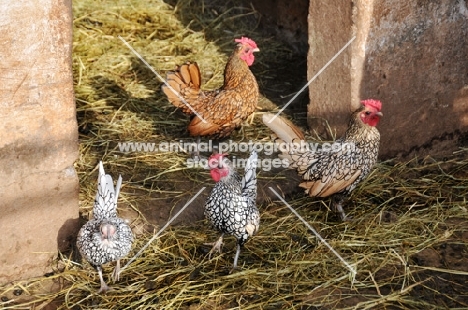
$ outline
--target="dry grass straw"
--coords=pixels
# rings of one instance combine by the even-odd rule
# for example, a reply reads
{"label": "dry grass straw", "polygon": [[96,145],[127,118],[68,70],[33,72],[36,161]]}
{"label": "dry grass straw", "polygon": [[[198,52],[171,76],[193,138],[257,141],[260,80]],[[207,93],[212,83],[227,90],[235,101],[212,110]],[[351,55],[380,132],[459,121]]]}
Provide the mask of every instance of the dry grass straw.
{"label": "dry grass straw", "polygon": [[[85,309],[90,308],[117,309],[300,309],[314,307],[353,309],[409,309],[438,308],[431,302],[411,293],[415,288],[431,290],[431,277],[420,278],[421,271],[435,271],[440,275],[468,275],[463,267],[451,269],[417,265],[412,258],[423,250],[437,247],[448,242],[461,232],[466,232],[466,227],[446,224],[447,220],[455,218],[467,220],[465,198],[468,191],[468,179],[465,174],[468,163],[465,152],[465,160],[455,159],[444,162],[423,163],[414,161],[395,165],[388,163],[379,164],[369,179],[354,192],[352,205],[348,209],[357,221],[350,223],[338,223],[328,218],[323,202],[300,196],[288,200],[350,264],[356,267],[358,273],[354,280],[350,278],[350,272],[279,202],[261,206],[262,224],[259,234],[247,243],[240,257],[241,267],[239,271],[229,274],[234,252],[234,239],[228,238],[224,254],[208,259],[207,248],[202,243],[217,238],[216,233],[202,222],[189,226],[177,226],[168,229],[154,242],[124,271],[120,282],[113,284],[114,290],[104,295],[95,294],[99,284],[97,273],[87,264],[81,266],[68,257],[59,257],[55,262],[56,273],[47,277],[20,282],[5,289],[10,290],[22,288],[24,294],[37,295],[28,304],[3,304],[8,309],[24,309],[32,305],[37,309],[55,300],[60,309]],[[145,245],[152,234],[146,233],[138,237],[132,255]],[[53,293],[36,294],[46,282],[53,282],[57,291]],[[113,266],[106,266],[105,275],[107,279]],[[438,292],[440,298],[447,292]]]}
{"label": "dry grass straw", "polygon": [[[204,221],[188,226],[179,225],[169,228],[123,271],[120,282],[112,284],[114,290],[102,295],[96,294],[99,283],[98,274],[86,263],[77,263],[74,256],[59,256],[53,263],[54,273],[35,279],[13,283],[2,288],[2,308],[7,309],[312,309],[318,308],[369,309],[416,309],[444,307],[433,304],[433,300],[421,298],[421,291],[432,292],[431,276],[423,277],[425,271],[435,272],[439,275],[466,275],[464,268],[417,266],[413,258],[424,250],[434,248],[455,238],[466,230],[461,226],[446,224],[452,219],[468,220],[466,197],[468,193],[467,150],[462,150],[452,159],[443,163],[429,158],[402,163],[385,162],[378,165],[366,182],[353,192],[352,202],[345,208],[356,220],[350,223],[337,223],[335,218],[328,218],[328,200],[312,200],[300,194],[286,199],[358,272],[353,279],[348,269],[320,243],[288,209],[278,201],[260,205],[262,220],[260,232],[247,243],[240,256],[240,270],[230,274],[235,244],[231,237],[226,240],[225,253],[209,258],[204,243],[218,237]],[[138,208],[142,203],[158,205],[173,196],[186,200],[208,181],[207,173],[200,169],[188,169],[185,165],[187,154],[180,152],[159,153],[137,152],[122,155],[117,146],[117,141],[177,141],[186,135],[184,129],[188,120],[168,103],[159,90],[161,82],[127,50],[116,36],[121,35],[157,70],[162,73],[187,60],[197,61],[205,74],[207,87],[215,88],[221,83],[223,68],[234,37],[250,35],[264,48],[256,66],[261,85],[268,90],[275,76],[272,59],[291,57],[289,50],[270,38],[263,38],[255,32],[258,16],[252,7],[242,8],[230,2],[179,1],[174,8],[161,1],[114,1],[74,0],[74,68],[78,118],[80,129],[80,157],[76,163],[80,181],[80,209],[86,218],[90,215],[96,188],[96,165],[102,158],[110,174],[124,176],[124,185],[119,202],[137,215],[132,225],[147,224],[145,216]],[[268,140],[269,132],[256,117],[232,138],[238,141]],[[153,235],[141,228],[130,257],[144,246]],[[190,188],[182,189],[176,185],[182,179],[192,182]],[[456,298],[448,292],[441,291],[445,303]],[[113,267],[109,265],[103,270],[107,280]]]}

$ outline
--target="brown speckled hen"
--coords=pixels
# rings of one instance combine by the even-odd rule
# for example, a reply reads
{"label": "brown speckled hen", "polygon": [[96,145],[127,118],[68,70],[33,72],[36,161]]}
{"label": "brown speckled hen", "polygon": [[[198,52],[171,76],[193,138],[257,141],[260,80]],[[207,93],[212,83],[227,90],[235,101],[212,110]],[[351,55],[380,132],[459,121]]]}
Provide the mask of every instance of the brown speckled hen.
{"label": "brown speckled hen", "polygon": [[241,248],[247,240],[257,232],[260,222],[260,215],[256,206],[257,186],[256,172],[257,162],[257,153],[253,151],[246,163],[244,177],[240,176],[231,162],[227,159],[225,154],[214,154],[209,159],[210,173],[213,179],[217,182],[205,204],[205,217],[210,220],[214,227],[222,233],[217,242],[213,243],[213,247],[210,254],[215,251],[220,252],[223,241],[224,234],[233,235],[237,240],[237,248],[234,260],[233,269],[237,268],[237,263]]}
{"label": "brown speckled hen", "polygon": [[260,51],[255,42],[249,38],[244,37],[235,40],[238,44],[227,62],[224,73],[224,85],[219,89],[211,91],[201,91],[201,75],[197,63],[189,62],[177,67],[175,71],[167,72],[166,79],[171,88],[163,84],[162,89],[172,104],[180,109],[185,113],[192,116],[188,129],[190,135],[195,137],[208,136],[215,138],[221,138],[229,136],[233,130],[240,126],[256,109],[259,95],[258,85],[254,76],[249,68],[254,62],[254,52]]}
{"label": "brown speckled hen", "polygon": [[133,241],[133,235],[130,227],[125,221],[117,216],[117,200],[122,182],[120,175],[115,188],[114,188],[112,176],[105,174],[102,162],[99,162],[98,190],[94,204],[93,215],[93,219],[89,221],[80,229],[77,239],[77,246],[82,256],[94,267],[98,270],[101,286],[98,293],[105,292],[110,289],[103,278],[102,271],[102,265],[109,262],[117,261],[112,277],[115,281],[119,281],[120,267],[120,259],[126,256],[131,249]]}
{"label": "brown speckled hen", "polygon": [[[340,216],[343,221],[348,219],[342,207],[344,201],[359,183],[367,177],[377,160],[380,140],[380,134],[376,127],[382,115],[381,110],[381,101],[369,99],[361,101],[361,107],[353,113],[348,128],[343,137],[336,140],[334,145],[327,150],[323,149],[314,151],[305,147],[303,135],[301,131],[289,121],[278,116],[275,119],[273,114],[265,114],[262,121],[274,131],[279,138],[276,143],[284,143],[280,157],[288,160],[291,168],[296,168],[303,181],[300,185],[308,195],[316,197],[327,197],[332,195],[332,207]],[[297,145],[295,149],[292,144]]]}

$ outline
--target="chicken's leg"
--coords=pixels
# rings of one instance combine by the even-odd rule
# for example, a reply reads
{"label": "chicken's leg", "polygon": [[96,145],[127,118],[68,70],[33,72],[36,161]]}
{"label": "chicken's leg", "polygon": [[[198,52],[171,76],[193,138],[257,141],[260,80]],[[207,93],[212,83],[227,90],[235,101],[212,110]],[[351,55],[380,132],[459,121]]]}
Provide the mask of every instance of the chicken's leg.
{"label": "chicken's leg", "polygon": [[338,213],[342,221],[347,221],[349,219],[345,213],[344,211],[341,203],[335,205],[335,212]]}
{"label": "chicken's leg", "polygon": [[110,288],[106,283],[103,278],[102,269],[102,267],[101,266],[97,266],[97,269],[98,271],[101,284],[101,286],[98,292],[98,294],[101,293],[105,293],[110,290]]}
{"label": "chicken's leg", "polygon": [[237,268],[237,264],[241,249],[241,247],[239,243],[237,245],[236,254],[235,254],[233,267],[231,271],[232,272]]}
{"label": "chicken's leg", "polygon": [[344,211],[342,206],[344,199],[344,197],[340,195],[334,195],[332,199],[332,208],[334,212],[338,213],[338,214],[343,222],[352,220],[351,219],[351,217],[347,216]]}
{"label": "chicken's leg", "polygon": [[112,278],[114,282],[119,281],[120,273],[120,260],[121,259],[117,260],[116,265],[112,274]]}

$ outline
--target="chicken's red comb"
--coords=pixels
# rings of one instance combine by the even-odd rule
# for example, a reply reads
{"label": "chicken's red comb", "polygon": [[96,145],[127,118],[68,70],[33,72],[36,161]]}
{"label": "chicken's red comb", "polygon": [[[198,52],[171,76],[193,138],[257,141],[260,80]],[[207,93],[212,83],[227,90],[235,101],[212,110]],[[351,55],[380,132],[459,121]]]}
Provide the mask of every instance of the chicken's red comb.
{"label": "chicken's red comb", "polygon": [[235,42],[239,43],[245,45],[243,44],[247,44],[249,45],[253,48],[257,48],[257,44],[252,40],[250,38],[244,37],[239,38],[241,39],[235,39]]}
{"label": "chicken's red comb", "polygon": [[374,108],[379,111],[381,110],[382,105],[381,101],[373,99],[365,99],[367,100],[362,100],[361,103],[362,104],[367,107],[371,107]]}
{"label": "chicken's red comb", "polygon": [[209,159],[216,158],[214,159],[218,159],[220,157],[227,157],[228,155],[228,153],[213,153],[210,157]]}

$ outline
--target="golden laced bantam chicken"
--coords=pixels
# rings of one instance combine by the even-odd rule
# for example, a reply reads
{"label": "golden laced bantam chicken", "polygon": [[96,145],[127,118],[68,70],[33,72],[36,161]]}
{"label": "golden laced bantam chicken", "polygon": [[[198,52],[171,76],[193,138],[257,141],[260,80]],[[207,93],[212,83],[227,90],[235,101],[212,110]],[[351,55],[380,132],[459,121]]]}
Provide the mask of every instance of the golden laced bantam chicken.
{"label": "golden laced bantam chicken", "polygon": [[250,156],[246,163],[244,177],[240,176],[230,161],[226,158],[226,154],[213,154],[209,159],[210,174],[213,180],[217,182],[205,204],[205,217],[210,220],[214,227],[222,233],[217,242],[213,243],[213,247],[210,254],[216,251],[220,252],[223,241],[224,234],[233,235],[237,240],[237,248],[234,260],[233,270],[237,267],[237,263],[241,248],[247,240],[257,232],[260,224],[260,215],[256,206],[257,186],[256,170],[257,164],[257,153],[253,150]]}
{"label": "golden laced bantam chicken", "polygon": [[224,85],[219,89],[211,91],[203,91],[200,87],[202,83],[200,71],[197,63],[189,62],[177,67],[175,71],[168,72],[166,78],[167,82],[171,87],[163,84],[162,89],[172,104],[180,109],[185,113],[192,116],[188,129],[190,135],[195,137],[208,136],[215,138],[222,138],[230,135],[232,131],[241,125],[243,121],[254,112],[257,106],[259,94],[258,85],[254,76],[249,68],[254,62],[254,53],[259,51],[255,42],[249,38],[244,37],[235,40],[238,44],[227,62],[224,73]]}
{"label": "golden laced bantam chicken", "polygon": [[348,128],[343,137],[336,140],[334,145],[327,150],[321,149],[314,151],[305,147],[304,136],[301,131],[289,121],[279,116],[275,118],[273,114],[265,114],[262,121],[280,138],[275,140],[279,144],[284,143],[281,148],[280,158],[287,159],[289,163],[289,167],[297,169],[298,173],[304,181],[298,185],[303,188],[308,195],[315,197],[327,197],[332,195],[332,209],[339,214],[343,221],[348,219],[343,209],[342,204],[356,186],[369,174],[377,159],[380,139],[380,135],[376,126],[383,115],[381,111],[381,101],[369,99],[361,101],[362,106],[352,114]]}
{"label": "golden laced bantam chicken", "polygon": [[125,221],[117,216],[117,200],[122,182],[120,175],[115,188],[114,187],[112,177],[105,173],[102,161],[99,164],[98,189],[94,204],[93,215],[93,219],[89,221],[80,229],[77,239],[77,246],[82,256],[94,267],[98,270],[101,286],[98,293],[105,292],[110,289],[103,278],[102,271],[102,265],[109,262],[117,261],[112,277],[115,281],[119,281],[120,267],[120,259],[126,256],[131,249],[133,241],[133,235],[130,227]]}

